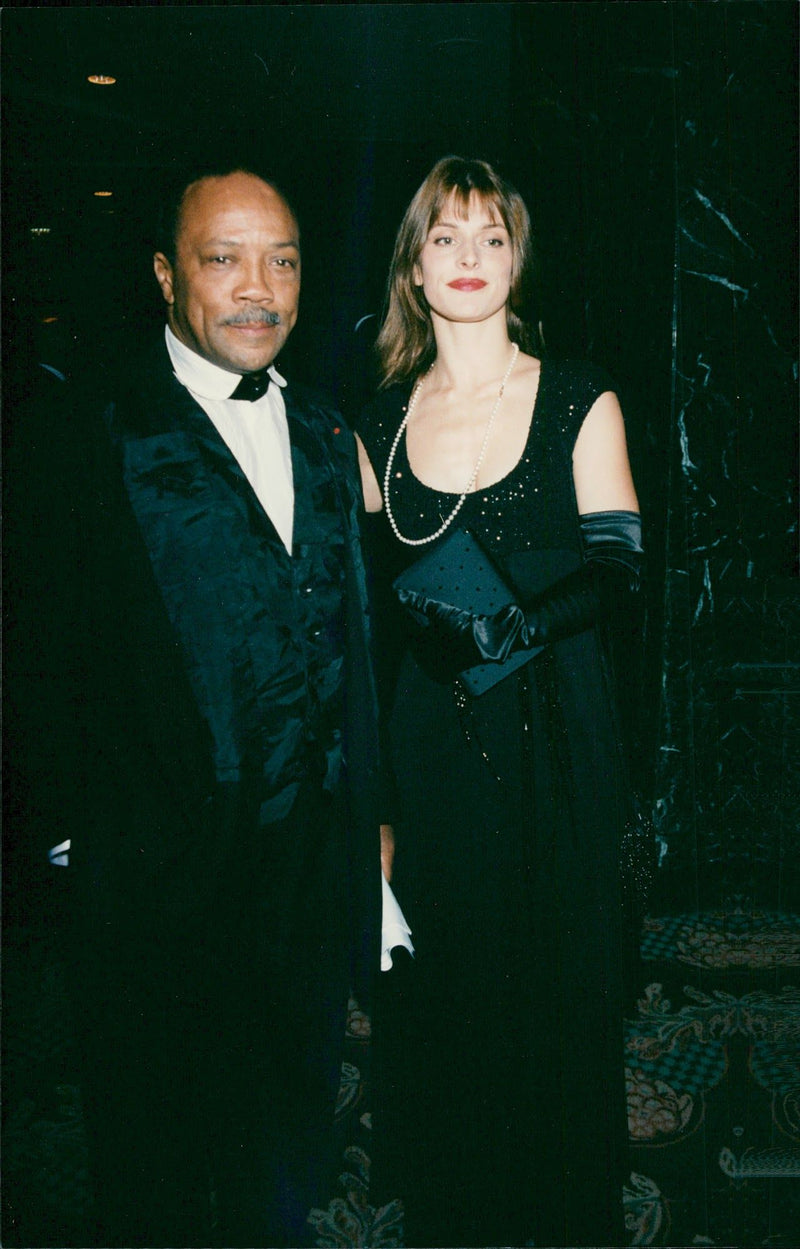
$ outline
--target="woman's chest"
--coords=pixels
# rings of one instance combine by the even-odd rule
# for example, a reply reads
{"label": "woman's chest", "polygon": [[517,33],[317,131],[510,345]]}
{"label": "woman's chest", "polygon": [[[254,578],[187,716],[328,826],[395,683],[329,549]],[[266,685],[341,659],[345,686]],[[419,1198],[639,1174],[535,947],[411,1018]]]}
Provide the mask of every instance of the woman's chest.
{"label": "woman's chest", "polygon": [[[500,552],[546,546],[571,546],[577,537],[577,511],[572,474],[571,449],[565,440],[547,436],[546,429],[532,429],[511,471],[488,487],[470,490],[465,496],[452,523],[470,528],[490,549]],[[389,483],[392,510],[409,538],[419,539],[437,529],[459,503],[460,493],[433,488],[422,481],[412,467],[407,454],[400,453]]]}

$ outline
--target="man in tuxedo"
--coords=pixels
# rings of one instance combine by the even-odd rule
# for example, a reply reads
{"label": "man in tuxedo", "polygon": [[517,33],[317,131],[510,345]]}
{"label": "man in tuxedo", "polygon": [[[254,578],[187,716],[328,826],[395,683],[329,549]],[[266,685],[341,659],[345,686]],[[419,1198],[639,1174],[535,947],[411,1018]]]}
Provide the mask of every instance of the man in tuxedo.
{"label": "man in tuxedo", "polygon": [[359,543],[360,493],[352,438],[333,409],[283,378],[273,364],[297,320],[301,266],[298,221],[280,190],[249,171],[235,169],[195,179],[184,187],[153,263],[168,315],[164,335],[148,359],[127,371],[82,453],[73,620],[66,636],[74,734],[70,747],[66,827],[77,933],[71,973],[85,1063],[84,1093],[101,1245],[252,1247],[308,1244],[308,1208],[330,1196],[331,1134],[348,995],[378,963],[380,894],[375,732],[365,581]]}

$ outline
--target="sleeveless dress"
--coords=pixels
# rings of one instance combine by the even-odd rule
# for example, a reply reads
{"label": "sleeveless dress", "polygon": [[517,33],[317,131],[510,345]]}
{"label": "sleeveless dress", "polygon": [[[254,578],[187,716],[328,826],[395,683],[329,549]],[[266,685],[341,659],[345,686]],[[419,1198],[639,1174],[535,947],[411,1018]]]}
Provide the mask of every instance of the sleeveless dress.
{"label": "sleeveless dress", "polygon": [[[621,1245],[626,1136],[622,1038],[623,999],[619,847],[626,793],[600,646],[594,628],[556,643],[475,699],[454,681],[434,679],[414,658],[413,633],[391,595],[391,579],[434,545],[414,548],[399,544],[381,512],[373,533],[378,624],[386,730],[397,789],[394,890],[412,929],[416,956],[383,978],[383,1014],[378,1013],[379,1097],[376,1118],[376,1171],[406,1203],[406,1245]],[[507,477],[469,495],[455,523],[470,530],[492,555],[522,602],[581,564],[582,550],[570,457],[583,419],[601,392],[615,389],[603,371],[582,362],[544,362],[524,453]],[[397,525],[408,538],[425,537],[449,514],[458,497],[423,486],[410,469],[403,437],[394,458],[390,498]],[[378,395],[357,427],[380,483],[410,390],[397,386]]]}

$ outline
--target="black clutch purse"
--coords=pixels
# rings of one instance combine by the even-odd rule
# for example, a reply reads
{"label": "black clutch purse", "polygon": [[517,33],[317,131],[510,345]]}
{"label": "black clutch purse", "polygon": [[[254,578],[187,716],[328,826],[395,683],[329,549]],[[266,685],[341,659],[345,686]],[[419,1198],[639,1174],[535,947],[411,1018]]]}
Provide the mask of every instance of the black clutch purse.
{"label": "black clutch purse", "polygon": [[[395,589],[403,589],[478,614],[491,615],[518,599],[488,554],[474,536],[466,529],[456,529],[396,578],[393,583]],[[517,652],[501,663],[489,663],[475,666],[458,673],[459,679],[472,696],[480,695],[526,663],[541,651],[542,646]]]}

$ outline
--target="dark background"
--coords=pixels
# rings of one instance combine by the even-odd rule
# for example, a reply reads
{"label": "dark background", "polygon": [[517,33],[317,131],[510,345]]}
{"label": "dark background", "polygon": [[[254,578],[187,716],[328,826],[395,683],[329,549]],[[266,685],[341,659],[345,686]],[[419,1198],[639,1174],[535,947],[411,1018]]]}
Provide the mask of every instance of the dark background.
{"label": "dark background", "polygon": [[[644,661],[630,666],[629,684],[641,711],[636,770],[667,848],[659,884],[661,908],[797,906],[799,843],[796,304],[797,138],[797,5],[790,2],[642,3],[30,8],[2,12],[4,375],[13,380],[29,355],[75,377],[94,359],[115,362],[163,323],[163,305],[151,272],[149,220],[159,185],[175,166],[195,156],[253,161],[287,185],[305,231],[301,319],[281,362],[288,374],[323,386],[353,416],[372,386],[368,350],[378,316],[395,231],[408,200],[435,159],[449,152],[487,157],[517,185],[530,207],[539,243],[540,285],[536,309],[550,354],[587,356],[608,368],[619,382],[650,561]],[[20,433],[14,401],[3,410],[6,443]],[[90,85],[88,73],[116,75],[111,87]],[[24,820],[6,834],[25,837]]]}
{"label": "dark background", "polygon": [[[98,382],[163,326],[163,303],[152,275],[150,221],[160,183],[195,157],[253,162],[287,185],[305,228],[302,315],[280,363],[286,373],[328,389],[352,419],[373,385],[369,355],[396,229],[409,199],[433,162],[448,152],[487,157],[517,184],[532,212],[539,245],[540,279],[535,315],[552,355],[587,356],[612,371],[623,403],[648,552],[644,647],[626,663],[628,706],[637,710],[634,770],[667,850],[642,936],[642,994],[628,1011],[626,1048],[634,1169],[626,1210],[633,1244],[796,1245],[800,1164],[800,997],[800,599],[798,574],[797,319],[797,2],[565,2],[520,4],[5,8],[0,16],[2,115],[4,646],[3,1244],[84,1246],[92,1219],[74,1032],[64,989],[66,951],[59,932],[60,869],[47,867],[45,850],[59,840],[48,718],[61,621],[50,605],[69,590],[47,504],[61,486],[57,467],[82,455],[63,397],[90,373]],[[360,1244],[398,1244],[390,1208],[374,1210],[355,1184]],[[343,1141],[371,1151],[360,1104],[339,1123]],[[327,1243],[352,1243],[334,1218]],[[86,82],[96,71],[117,76],[111,88]],[[361,1041],[349,1056],[364,1071]],[[576,1037],[575,1061],[592,1038]],[[47,402],[29,403],[47,385]]]}

